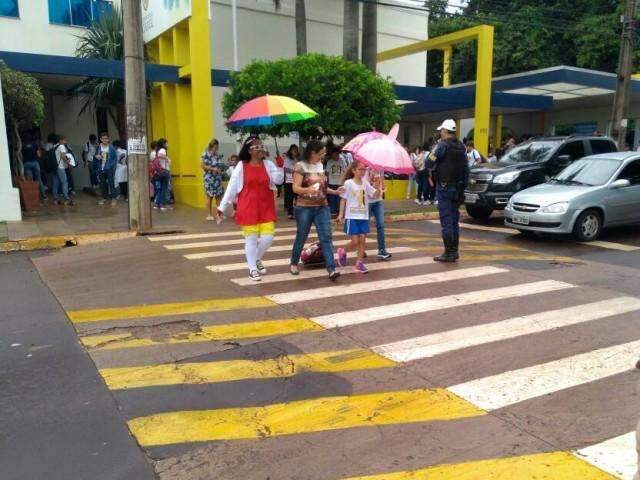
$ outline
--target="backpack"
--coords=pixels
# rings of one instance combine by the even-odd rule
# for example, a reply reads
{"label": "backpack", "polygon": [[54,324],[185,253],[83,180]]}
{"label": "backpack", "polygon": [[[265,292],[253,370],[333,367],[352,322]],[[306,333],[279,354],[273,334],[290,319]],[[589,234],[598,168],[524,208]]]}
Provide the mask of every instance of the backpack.
{"label": "backpack", "polygon": [[56,143],[56,145],[46,152],[46,155],[44,164],[44,168],[46,172],[51,174],[56,172],[58,168],[58,162],[56,156],[56,151],[60,145]]}
{"label": "backpack", "polygon": [[157,175],[161,173],[163,169],[160,163],[160,159],[156,156],[153,160],[150,161],[149,166],[149,178],[153,180]]}
{"label": "backpack", "polygon": [[315,242],[305,248],[302,253],[300,258],[303,265],[320,265],[325,263],[323,253],[319,242]]}

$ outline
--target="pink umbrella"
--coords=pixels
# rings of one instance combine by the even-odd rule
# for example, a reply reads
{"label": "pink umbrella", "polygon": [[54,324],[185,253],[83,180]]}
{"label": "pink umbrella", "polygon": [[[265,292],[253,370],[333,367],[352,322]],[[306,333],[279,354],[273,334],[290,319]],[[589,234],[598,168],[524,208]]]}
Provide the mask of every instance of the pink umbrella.
{"label": "pink umbrella", "polygon": [[368,132],[357,136],[343,148],[349,151],[359,160],[376,170],[383,170],[389,172],[400,174],[407,174],[414,173],[414,169],[409,155],[402,145],[396,140],[399,128],[397,123],[392,128],[388,135],[380,132]]}

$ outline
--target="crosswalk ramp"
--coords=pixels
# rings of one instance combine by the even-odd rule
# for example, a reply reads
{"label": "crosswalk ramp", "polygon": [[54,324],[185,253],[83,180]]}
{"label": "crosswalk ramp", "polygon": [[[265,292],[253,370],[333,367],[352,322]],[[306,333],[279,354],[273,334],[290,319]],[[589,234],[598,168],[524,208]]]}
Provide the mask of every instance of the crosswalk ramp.
{"label": "crosswalk ramp", "polygon": [[[239,276],[241,259],[222,253],[213,265],[206,265],[218,281],[230,281],[238,287],[239,297],[67,312],[76,326],[128,319],[132,327],[86,335],[80,340],[94,358],[104,380],[121,404],[132,434],[153,456],[190,454],[184,463],[202,471],[200,478],[289,478],[369,480],[440,479],[632,479],[635,453],[632,431],[636,421],[633,405],[602,416],[597,411],[602,405],[623,403],[633,394],[638,378],[634,366],[640,355],[640,298],[527,274],[502,265],[437,265],[410,243],[392,245],[398,249],[391,262],[370,261],[371,273],[366,276],[346,274],[335,284],[325,281],[325,271],[308,269],[298,279],[287,273],[286,253],[270,251],[264,264],[270,269],[262,284],[250,284]],[[200,330],[175,331],[164,337],[142,334],[133,327],[142,318],[178,318],[184,312],[200,316]],[[558,440],[552,425],[585,423],[588,418],[589,435]],[[564,397],[596,387],[600,393],[598,405],[576,402],[563,406]],[[257,320],[220,323],[220,313],[250,311],[265,313]],[[226,452],[243,460],[230,466],[210,459]],[[292,314],[289,318],[271,318],[268,306],[276,304]],[[295,457],[302,470],[295,476],[277,466],[290,464]],[[214,254],[235,249],[220,245],[195,248]],[[554,397],[561,403],[553,409],[541,408],[540,401]],[[443,372],[440,365],[464,365],[465,372]],[[215,241],[214,237],[188,237],[176,242]],[[543,424],[541,434],[528,434],[535,422]],[[559,339],[551,352],[547,346],[550,337]],[[170,479],[182,459],[165,472]],[[351,459],[339,453],[353,451],[360,455]],[[184,355],[197,346],[199,353],[192,358]],[[170,237],[158,241],[159,246],[172,241]],[[523,356],[522,344],[531,346]],[[281,463],[261,460],[282,459]]]}

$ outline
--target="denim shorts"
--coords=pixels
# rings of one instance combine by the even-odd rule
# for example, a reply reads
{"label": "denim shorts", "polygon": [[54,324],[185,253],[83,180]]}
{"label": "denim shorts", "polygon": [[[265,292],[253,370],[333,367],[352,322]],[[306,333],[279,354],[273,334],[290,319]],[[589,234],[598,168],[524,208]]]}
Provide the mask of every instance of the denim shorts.
{"label": "denim shorts", "polygon": [[369,234],[369,220],[353,219],[346,219],[344,227],[344,232],[348,235],[352,235]]}

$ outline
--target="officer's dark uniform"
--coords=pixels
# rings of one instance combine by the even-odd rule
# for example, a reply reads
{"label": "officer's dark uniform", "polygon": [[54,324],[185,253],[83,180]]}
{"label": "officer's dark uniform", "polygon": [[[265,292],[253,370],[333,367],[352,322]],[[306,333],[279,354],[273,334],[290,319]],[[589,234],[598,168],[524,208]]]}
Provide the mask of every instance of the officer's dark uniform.
{"label": "officer's dark uniform", "polygon": [[431,154],[429,158],[435,162],[435,168],[432,173],[435,185],[443,240],[445,248],[444,254],[434,258],[438,261],[450,262],[458,260],[459,228],[459,206],[463,202],[464,190],[467,184],[469,172],[465,147],[463,143],[453,137],[446,140],[440,140]]}

